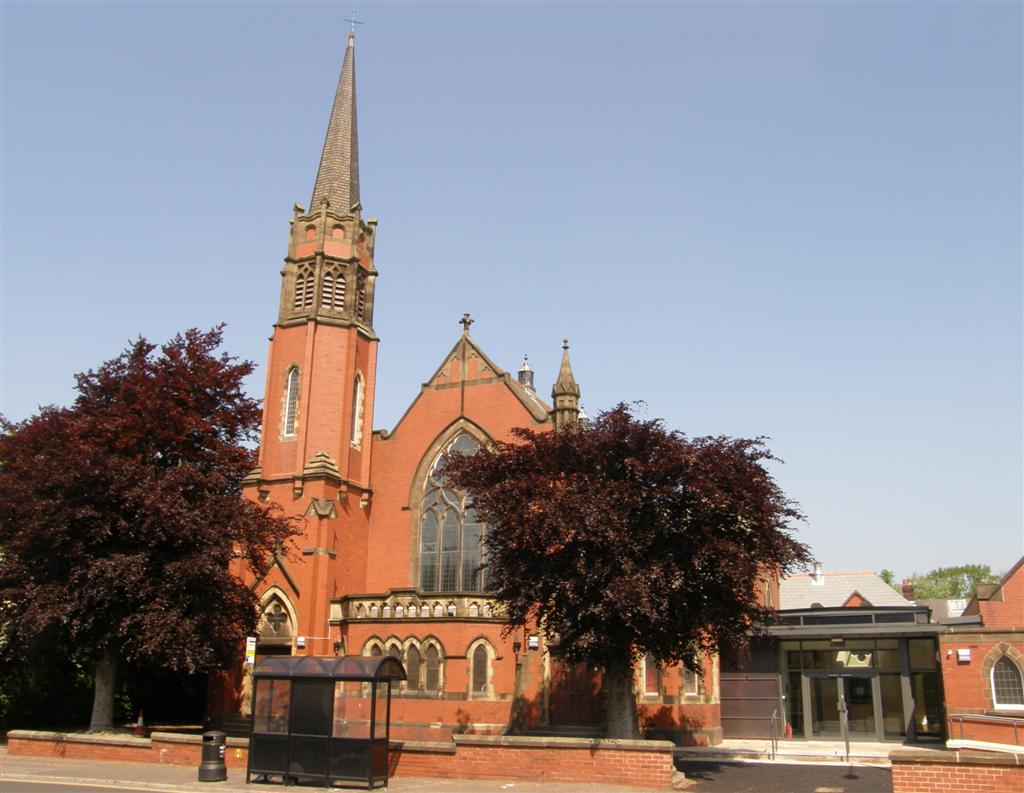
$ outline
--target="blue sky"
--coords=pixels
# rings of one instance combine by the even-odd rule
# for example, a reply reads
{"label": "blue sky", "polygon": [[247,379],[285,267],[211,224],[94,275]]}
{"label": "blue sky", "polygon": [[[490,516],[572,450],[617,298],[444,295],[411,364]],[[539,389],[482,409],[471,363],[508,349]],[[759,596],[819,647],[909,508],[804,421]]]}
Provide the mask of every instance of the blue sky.
{"label": "blue sky", "polygon": [[[590,413],[633,399],[686,434],[768,435],[783,464],[774,473],[809,518],[799,531],[828,570],[893,569],[899,575],[971,561],[1005,571],[1024,551],[1022,417],[1022,213],[1022,26],[1022,3],[363,3],[356,51],[364,214],[380,217],[375,325],[381,341],[375,427],[391,428],[457,337],[462,312],[474,314],[473,336],[495,361],[513,371],[529,353],[542,395],[554,380],[564,335]],[[261,398],[267,336],[276,317],[280,269],[293,202],[308,203],[348,28],[349,4],[299,2],[25,3],[2,3],[2,374],[0,410],[14,420],[73,397],[73,374],[113,357],[137,334],[160,341],[185,328],[227,322],[227,348],[260,364],[249,389]]]}

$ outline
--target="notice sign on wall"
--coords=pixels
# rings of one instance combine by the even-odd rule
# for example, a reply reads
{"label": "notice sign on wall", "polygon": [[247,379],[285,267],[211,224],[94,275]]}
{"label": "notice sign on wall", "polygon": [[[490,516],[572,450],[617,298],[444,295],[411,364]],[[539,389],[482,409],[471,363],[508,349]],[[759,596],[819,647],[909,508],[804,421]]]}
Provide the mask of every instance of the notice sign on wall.
{"label": "notice sign on wall", "polygon": [[256,637],[247,637],[246,642],[244,664],[250,666],[254,665],[256,650]]}

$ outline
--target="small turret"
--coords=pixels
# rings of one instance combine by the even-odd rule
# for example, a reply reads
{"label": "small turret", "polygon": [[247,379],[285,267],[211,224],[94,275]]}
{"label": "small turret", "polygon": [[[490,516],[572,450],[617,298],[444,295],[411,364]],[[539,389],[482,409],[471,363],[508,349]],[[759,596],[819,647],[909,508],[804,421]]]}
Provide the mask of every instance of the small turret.
{"label": "small turret", "polygon": [[534,382],[534,371],[528,361],[528,356],[524,356],[524,361],[518,372],[518,383],[531,393],[535,393]]}
{"label": "small turret", "polygon": [[558,378],[552,389],[553,408],[552,412],[556,429],[577,427],[579,418],[579,405],[580,389],[574,378],[568,352],[569,348],[568,339],[563,339],[563,355]]}

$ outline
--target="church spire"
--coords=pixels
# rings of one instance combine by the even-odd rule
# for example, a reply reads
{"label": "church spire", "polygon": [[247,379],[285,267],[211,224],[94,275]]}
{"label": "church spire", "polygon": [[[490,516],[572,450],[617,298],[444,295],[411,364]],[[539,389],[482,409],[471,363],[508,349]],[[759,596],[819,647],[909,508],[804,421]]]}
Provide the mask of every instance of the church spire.
{"label": "church spire", "polygon": [[556,429],[567,427],[576,427],[578,423],[580,389],[573,374],[568,352],[569,348],[568,339],[563,339],[563,354],[558,378],[552,389],[552,396],[554,407],[552,412],[554,417]]}
{"label": "church spire", "polygon": [[323,198],[328,200],[334,213],[346,214],[360,201],[359,188],[358,145],[354,53],[354,32],[350,32],[315,184],[309,212],[319,212]]}

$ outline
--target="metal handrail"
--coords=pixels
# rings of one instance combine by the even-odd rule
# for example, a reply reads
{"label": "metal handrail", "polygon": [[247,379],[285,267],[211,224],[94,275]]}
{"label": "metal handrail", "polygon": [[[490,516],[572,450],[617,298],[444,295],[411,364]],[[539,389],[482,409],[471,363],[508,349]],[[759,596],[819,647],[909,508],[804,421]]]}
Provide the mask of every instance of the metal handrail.
{"label": "metal handrail", "polygon": [[778,743],[778,724],[779,718],[778,713],[778,709],[774,709],[770,720],[771,742],[772,749],[771,752],[771,759],[775,761]]}
{"label": "metal handrail", "polygon": [[948,734],[953,734],[954,722],[959,725],[959,739],[964,741],[964,722],[979,723],[1012,725],[1013,731],[1014,744],[1020,745],[1020,729],[1024,728],[1024,719],[1016,717],[993,716],[977,714],[947,714],[947,719],[949,726]]}

